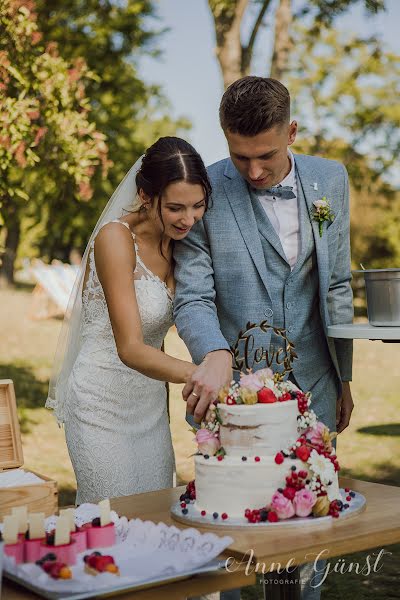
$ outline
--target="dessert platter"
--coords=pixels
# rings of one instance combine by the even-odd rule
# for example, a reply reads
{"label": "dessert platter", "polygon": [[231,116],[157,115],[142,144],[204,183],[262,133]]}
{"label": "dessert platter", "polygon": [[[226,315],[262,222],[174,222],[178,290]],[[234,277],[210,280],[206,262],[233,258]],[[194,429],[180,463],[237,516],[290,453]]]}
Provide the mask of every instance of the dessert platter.
{"label": "dessert platter", "polygon": [[220,537],[212,533],[201,533],[195,529],[180,529],[160,523],[120,517],[111,509],[107,499],[96,504],[84,504],[77,508],[61,510],[59,515],[53,515],[45,519],[43,513],[28,513],[26,506],[15,507],[10,515],[6,516],[0,525],[1,535],[4,542],[3,575],[50,600],[76,600],[126,590],[134,590],[158,583],[177,580],[194,574],[215,571],[224,565],[216,558],[233,540],[228,536]]}
{"label": "dessert platter", "polygon": [[[318,419],[312,408],[311,394],[302,392],[292,381],[283,378],[290,369],[290,360],[280,374],[267,368],[240,374],[240,380],[221,389],[217,400],[209,409],[199,429],[194,431],[197,450],[194,456],[195,480],[189,483],[185,492],[171,508],[173,519],[186,524],[201,524],[207,527],[270,527],[294,526],[312,527],[357,515],[367,505],[364,496],[349,489],[339,489],[338,478],[339,466],[334,444],[336,432],[330,432],[327,426]],[[293,345],[288,342],[287,348],[292,351]]]}

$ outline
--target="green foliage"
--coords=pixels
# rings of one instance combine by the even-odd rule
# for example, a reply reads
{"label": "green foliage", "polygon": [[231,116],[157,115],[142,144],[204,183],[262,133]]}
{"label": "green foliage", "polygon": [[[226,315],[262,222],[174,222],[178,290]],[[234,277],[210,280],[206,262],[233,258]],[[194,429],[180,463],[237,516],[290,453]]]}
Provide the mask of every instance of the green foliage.
{"label": "green foliage", "polygon": [[[157,137],[189,130],[190,124],[184,119],[173,120],[167,115],[169,106],[157,85],[146,85],[137,75],[137,62],[143,54],[157,56],[156,42],[161,31],[154,10],[154,3],[149,0],[129,0],[125,2],[65,1],[0,0],[2,27],[8,34],[2,38],[0,51],[10,64],[0,72],[5,86],[0,91],[1,110],[5,115],[0,124],[0,164],[6,176],[9,206],[13,197],[13,211],[8,213],[6,252],[3,256],[13,263],[18,246],[20,256],[38,255],[66,260],[72,247],[83,249],[91,231],[105,203],[127,170]],[[10,123],[13,139],[9,141],[10,131],[1,131],[1,123]],[[13,227],[9,224],[12,213]]]}
{"label": "green foliage", "polygon": [[305,152],[339,160],[346,165],[353,190],[352,199],[352,245],[354,263],[377,267],[396,266],[400,264],[400,243],[395,231],[400,212],[399,197],[390,182],[394,175],[394,168],[400,148],[400,78],[400,67],[398,57],[393,53],[384,50],[380,42],[374,39],[363,40],[322,27],[318,37],[311,37],[307,30],[299,28],[294,32],[296,53],[291,56],[291,71],[287,82],[293,96],[293,114],[299,121],[301,142],[295,146]]}
{"label": "green foliage", "polygon": [[65,201],[70,191],[65,187],[58,201],[52,204],[46,217],[51,225],[52,233],[41,238],[39,245],[40,254],[51,257],[67,258],[69,249],[73,246],[83,249],[90,233],[104,205],[124,175],[146,148],[161,136],[186,132],[191,125],[184,119],[175,120],[168,116],[170,107],[158,86],[145,84],[138,75],[138,64],[142,55],[158,56],[156,43],[163,31],[155,14],[155,3],[149,0],[106,1],[102,2],[77,0],[55,0],[50,3],[43,0],[37,0],[38,22],[45,38],[55,42],[62,48],[63,56],[70,60],[83,55],[89,67],[98,76],[87,87],[91,108],[91,115],[98,129],[106,135],[112,164],[107,179],[97,178],[94,184],[95,192],[92,201],[84,207],[72,203],[65,211]]}
{"label": "green foliage", "polygon": [[3,267],[10,282],[12,282],[14,260],[19,241],[21,212],[41,206],[44,200],[43,190],[53,182],[69,186],[71,198],[78,202],[90,200],[93,193],[91,182],[94,175],[100,171],[100,176],[105,176],[108,167],[106,139],[90,118],[90,106],[85,89],[85,84],[96,77],[81,58],[69,63],[60,56],[55,44],[44,45],[36,21],[33,3],[29,1],[11,0],[0,0],[0,22],[3,33],[0,43],[1,68],[0,105],[0,182],[1,216],[7,230],[5,242],[6,250]]}

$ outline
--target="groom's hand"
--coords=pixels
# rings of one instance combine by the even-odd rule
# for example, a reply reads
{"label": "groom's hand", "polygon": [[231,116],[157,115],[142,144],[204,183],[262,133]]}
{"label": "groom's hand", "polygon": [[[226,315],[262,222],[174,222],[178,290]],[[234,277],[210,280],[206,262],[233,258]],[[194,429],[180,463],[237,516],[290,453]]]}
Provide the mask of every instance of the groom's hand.
{"label": "groom's hand", "polygon": [[337,399],[336,414],[336,421],[337,433],[340,434],[349,424],[354,405],[353,401],[349,382],[342,382],[342,395]]}
{"label": "groom's hand", "polygon": [[194,415],[195,422],[200,423],[207,411],[210,404],[217,398],[219,390],[225,385],[230,383],[232,379],[232,354],[224,349],[208,353],[206,356],[188,380],[182,391],[183,398],[187,403],[187,413]]}

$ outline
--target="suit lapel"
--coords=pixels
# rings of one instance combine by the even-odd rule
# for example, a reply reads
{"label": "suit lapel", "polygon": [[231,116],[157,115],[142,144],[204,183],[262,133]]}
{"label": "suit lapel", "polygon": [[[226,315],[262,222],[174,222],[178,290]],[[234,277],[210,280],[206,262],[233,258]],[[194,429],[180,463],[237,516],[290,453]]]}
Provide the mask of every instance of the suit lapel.
{"label": "suit lapel", "polygon": [[300,245],[298,258],[294,267],[293,272],[297,271],[301,268],[313,242],[313,233],[310,215],[308,206],[300,179],[296,170],[298,207],[298,214],[300,233]]}
{"label": "suit lapel", "polygon": [[[308,217],[311,224],[315,244],[318,266],[320,286],[320,294],[321,298],[326,298],[329,286],[329,269],[328,250],[326,226],[324,222],[322,238],[319,234],[318,224],[312,217],[314,210],[313,202],[320,199],[323,195],[324,186],[323,173],[310,170],[307,156],[299,155],[294,155],[298,177],[298,181],[302,188],[302,193],[304,194],[305,204],[308,210]],[[325,307],[325,301],[320,306]]]}
{"label": "suit lapel", "polygon": [[236,170],[229,159],[225,171],[224,188],[239,229],[254,263],[267,291],[267,272],[264,254],[257,226],[256,218],[252,209],[252,205],[248,189],[245,181]]}

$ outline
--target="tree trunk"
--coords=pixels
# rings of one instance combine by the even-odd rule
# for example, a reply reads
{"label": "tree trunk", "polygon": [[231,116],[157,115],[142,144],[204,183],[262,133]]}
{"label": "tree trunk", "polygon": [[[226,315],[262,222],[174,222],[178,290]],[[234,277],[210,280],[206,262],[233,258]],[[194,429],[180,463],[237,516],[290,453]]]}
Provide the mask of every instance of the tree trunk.
{"label": "tree trunk", "polygon": [[[17,208],[9,203],[12,206],[7,211],[5,225],[6,227],[5,250],[2,256],[2,263],[0,266],[0,287],[6,287],[14,285],[14,269],[15,261],[20,239],[20,225]],[[7,207],[7,199],[5,204]]]}
{"label": "tree trunk", "polygon": [[275,32],[274,47],[271,68],[271,77],[279,80],[283,79],[288,69],[288,62],[292,44],[290,36],[290,30],[292,19],[291,0],[280,0],[279,6],[276,12],[275,21]]}
{"label": "tree trunk", "polygon": [[225,89],[232,83],[243,76],[242,67],[242,48],[240,30],[243,16],[250,0],[238,0],[235,2],[223,2],[215,0],[209,0],[210,9],[214,19],[216,38],[216,48],[215,52],[220,65],[223,77],[223,81]]}

